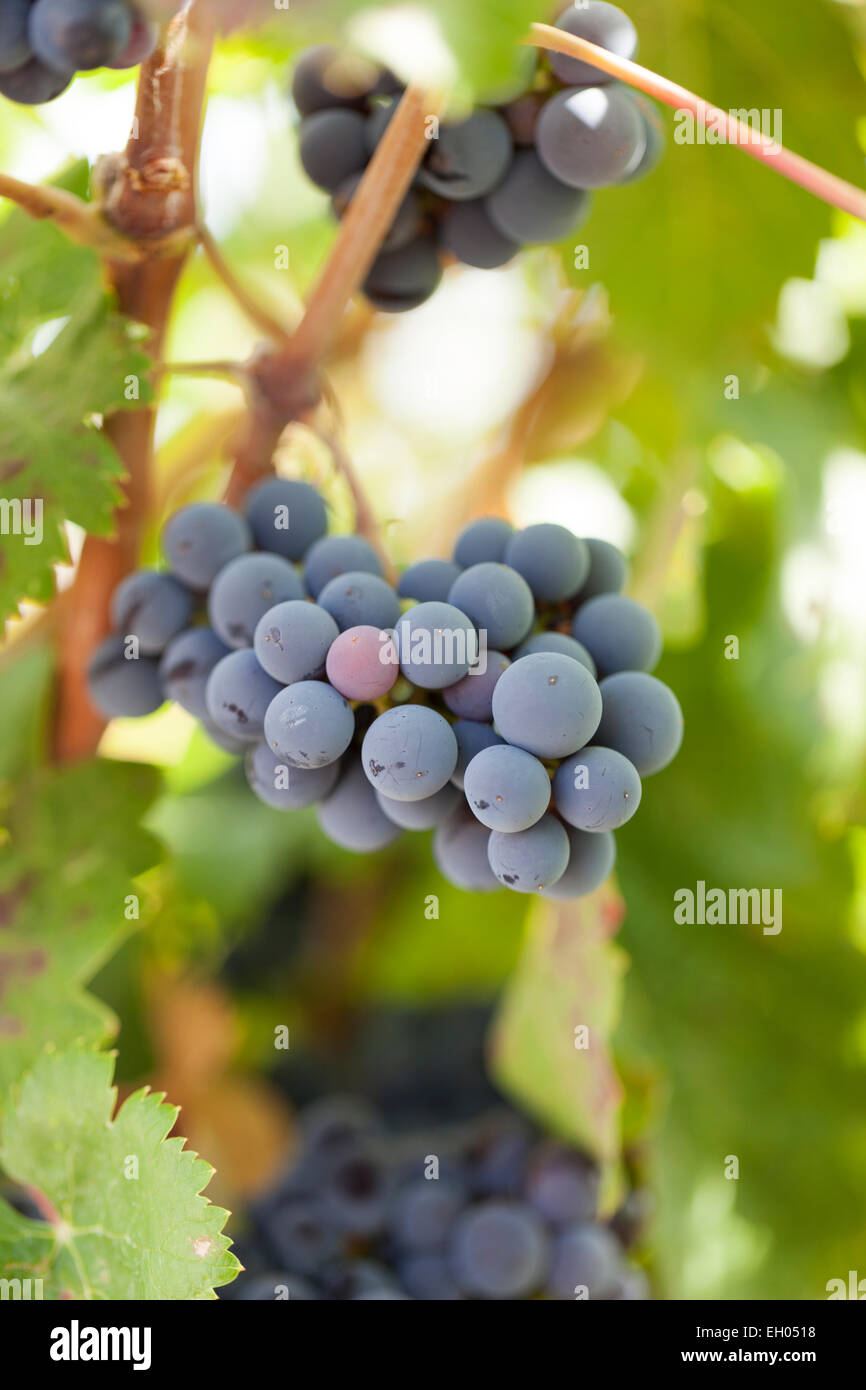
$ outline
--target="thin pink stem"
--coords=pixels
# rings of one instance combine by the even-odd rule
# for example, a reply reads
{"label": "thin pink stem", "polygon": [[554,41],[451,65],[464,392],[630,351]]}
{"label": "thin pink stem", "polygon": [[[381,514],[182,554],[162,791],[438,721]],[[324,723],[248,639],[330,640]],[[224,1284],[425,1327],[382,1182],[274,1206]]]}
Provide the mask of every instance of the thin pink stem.
{"label": "thin pink stem", "polygon": [[724,133],[725,142],[741,148],[752,157],[826,202],[866,223],[866,193],[780,145],[768,136],[675,83],[587,41],[545,24],[535,23],[526,42],[582,60],[619,79],[677,110],[687,110],[708,128]]}

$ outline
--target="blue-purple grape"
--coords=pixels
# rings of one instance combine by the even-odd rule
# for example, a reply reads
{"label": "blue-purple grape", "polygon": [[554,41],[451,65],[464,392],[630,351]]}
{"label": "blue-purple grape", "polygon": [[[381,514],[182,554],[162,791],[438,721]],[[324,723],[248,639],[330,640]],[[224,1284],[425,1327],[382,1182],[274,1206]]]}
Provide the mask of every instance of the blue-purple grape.
{"label": "blue-purple grape", "polygon": [[400,577],[397,590],[399,597],[403,599],[410,599],[416,602],[447,601],[451,587],[461,572],[460,566],[451,561],[435,558],[420,561],[408,567]]}
{"label": "blue-purple grape", "polygon": [[424,689],[443,689],[463,679],[477,662],[480,649],[478,637],[470,618],[451,603],[429,602],[418,604],[403,615],[395,631],[395,639],[403,675],[414,684]]}
{"label": "blue-purple grape", "polygon": [[591,197],[585,190],[572,188],[557,179],[544,165],[534,149],[520,149],[511,168],[502,183],[485,199],[485,209],[490,221],[501,235],[519,244],[555,244],[573,234],[587,218],[591,209]]}
{"label": "blue-purple grape", "polygon": [[335,789],[326,800],[317,806],[317,816],[320,826],[329,839],[342,848],[356,853],[372,853],[386,848],[400,836],[402,830],[384,814],[377,800],[375,792],[357,759],[352,758],[342,773]]}
{"label": "blue-purple grape", "polygon": [[469,523],[459,534],[455,543],[453,555],[454,561],[463,569],[486,561],[499,562],[504,560],[506,547],[513,534],[513,526],[503,518],[485,517]]}
{"label": "blue-purple grape", "polygon": [[434,794],[421,800],[415,801],[395,800],[386,796],[380,791],[375,792],[380,806],[387,817],[403,829],[417,831],[425,831],[434,829],[445,821],[460,802],[460,791],[449,781]]}
{"label": "blue-purple grape", "polygon": [[598,685],[585,667],[571,658],[557,653],[535,653],[514,662],[500,678],[493,693],[494,722],[498,732],[507,742],[523,748],[543,759],[567,757],[587,744],[597,731],[602,715],[602,699]]}
{"label": "blue-purple grape", "polygon": [[195,503],[181,508],[166,523],[161,536],[163,552],[174,575],[184,584],[198,594],[208,590],[219,572],[230,562],[251,549],[252,537],[246,521],[227,506],[217,503]]}
{"label": "blue-purple grape", "polygon": [[540,114],[536,131],[536,147],[541,161],[552,175],[570,187],[578,189],[594,189],[619,182],[635,171],[646,152],[647,138],[643,121],[636,108],[623,91],[614,86],[570,87],[550,99]]}
{"label": "blue-purple grape", "polygon": [[172,700],[200,721],[207,720],[206,687],[211,673],[218,662],[228,655],[230,650],[207,625],[188,629],[173,639],[164,652],[159,667],[159,673],[166,699]]}
{"label": "blue-purple grape", "polygon": [[208,614],[211,626],[225,643],[235,649],[252,646],[259,621],[269,610],[286,601],[303,599],[303,585],[294,566],[282,556],[261,552],[238,557],[223,568],[213,582],[208,599]]}
{"label": "blue-purple grape", "polygon": [[366,103],[377,89],[382,78],[382,70],[362,56],[350,53],[331,45],[322,44],[305,50],[296,60],[292,76],[292,96],[299,113],[304,117],[320,111],[338,108],[365,109]]}
{"label": "blue-purple grape", "polygon": [[486,650],[481,661],[460,681],[442,691],[444,701],[449,710],[460,719],[484,722],[492,721],[492,698],[495,687],[500,677],[511,663],[509,659],[502,651]]}
{"label": "blue-purple grape", "polygon": [[335,621],[340,631],[361,626],[370,626],[384,630],[391,630],[399,620],[401,609],[400,602],[393,588],[380,576],[361,571],[349,571],[329,581],[317,596],[317,602]]}
{"label": "blue-purple grape", "polygon": [[58,72],[37,58],[32,58],[22,66],[12,71],[0,74],[0,95],[20,105],[32,106],[46,104],[56,99],[71,85],[72,77],[69,72]]}
{"label": "blue-purple grape", "polygon": [[439,232],[441,245],[464,265],[481,269],[493,269],[507,265],[520,250],[520,243],[502,233],[490,218],[485,198],[471,201],[451,204],[441,221]]}
{"label": "blue-purple grape", "polygon": [[549,807],[551,791],[550,779],[542,763],[523,750],[504,743],[482,750],[470,762],[464,774],[464,791],[467,803],[478,820],[492,830],[514,832],[526,830],[540,820]]}
{"label": "blue-purple grape", "polygon": [[615,750],[600,746],[585,748],[561,763],[554,777],[553,792],[556,809],[562,818],[575,828],[590,832],[613,831],[625,824],[635,813],[640,803],[642,790],[639,775],[628,759]]}
{"label": "blue-purple grape", "polygon": [[270,749],[292,766],[307,769],[322,768],[337,761],[350,745],[355,731],[354,715],[346,699],[324,681],[304,680],[278,690],[267,709],[264,719],[264,734]]}
{"label": "blue-purple grape", "polygon": [[488,892],[497,890],[500,886],[491,869],[487,852],[489,832],[464,806],[459,806],[436,831],[433,840],[433,856],[439,870],[446,880],[462,890],[472,892]]}
{"label": "blue-purple grape", "polygon": [[496,111],[478,107],[469,117],[458,123],[442,124],[419,174],[419,182],[433,192],[452,201],[465,201],[480,198],[495,188],[505,175],[513,157],[513,143],[508,125]]}
{"label": "blue-purple grape", "polygon": [[309,769],[290,766],[273,753],[265,742],[260,742],[247,752],[245,768],[248,782],[253,792],[262,802],[280,811],[297,811],[324,800],[333,790],[339,775],[339,762],[321,768]]}
{"label": "blue-purple grape", "polygon": [[31,60],[33,54],[28,35],[28,26],[32,0],[3,0],[0,10],[0,75],[12,72],[22,67]]}
{"label": "blue-purple grape", "polygon": [[569,858],[569,842],[565,829],[554,816],[547,814],[527,829],[514,833],[492,831],[488,843],[488,855],[491,868],[498,881],[511,890],[522,893],[540,892],[553,886],[566,871]]}
{"label": "blue-purple grape", "polygon": [[590,555],[585,543],[566,528],[554,523],[539,523],[514,533],[506,548],[505,563],[523,576],[536,600],[543,603],[557,602],[568,599],[577,593],[585,582],[590,569]]}
{"label": "blue-purple grape", "polygon": [[558,1299],[567,1300],[585,1296],[584,1289],[590,1299],[603,1298],[616,1288],[623,1264],[622,1250],[615,1238],[605,1227],[589,1223],[572,1225],[564,1231],[555,1244],[549,1280],[549,1291]]}
{"label": "blue-purple grape", "polygon": [[572,901],[593,892],[606,881],[613,869],[616,858],[616,844],[613,832],[586,832],[566,825],[569,848],[569,856],[567,868],[557,882],[543,890],[542,896],[555,901]]}
{"label": "blue-purple grape", "polygon": [[59,72],[89,71],[105,66],[122,53],[131,38],[133,14],[127,0],[35,0],[30,17],[29,28],[30,43],[37,58]]}
{"label": "blue-purple grape", "polygon": [[260,664],[267,673],[284,685],[323,677],[328,653],[339,632],[336,622],[325,609],[305,600],[295,599],[277,604],[261,617],[255,629],[253,646]]}
{"label": "blue-purple grape", "polygon": [[532,591],[523,576],[508,565],[494,562],[484,562],[464,570],[454,583],[447,600],[468,617],[479,631],[485,634],[485,644],[497,650],[509,650],[524,640],[536,617]]}
{"label": "blue-purple grape", "polygon": [[[424,216],[421,204],[417,195],[411,190],[404,198],[381,244],[381,250],[386,253],[401,249],[418,236],[422,229]],[[341,184],[332,197],[332,210],[339,221],[345,216],[362,181],[365,170],[351,176]]]}
{"label": "blue-purple grape", "polygon": [[299,153],[302,167],[312,182],[325,191],[333,193],[350,177],[363,169],[367,161],[364,117],[354,110],[333,108],[315,112],[302,120],[299,133]]}
{"label": "blue-purple grape", "polygon": [[170,641],[187,627],[192,616],[193,606],[191,592],[169,574],[151,570],[139,570],[127,576],[114,591],[111,601],[111,618],[113,628],[122,636],[133,636],[138,639],[140,652],[144,655],[156,656],[162,653]]}
{"label": "blue-purple grape", "polygon": [[258,549],[279,554],[292,561],[301,561],[312,544],[327,534],[328,521],[325,503],[314,487],[302,481],[272,477],[258,484],[247,493],[243,509]]}
{"label": "blue-purple grape", "polygon": [[304,558],[304,574],[307,586],[313,597],[317,599],[320,593],[331,580],[346,573],[360,571],[382,577],[382,564],[372,545],[362,537],[354,535],[325,536],[314,542]]}
{"label": "blue-purple grape", "polygon": [[671,762],[679,750],[683,736],[683,714],[676,697],[668,687],[654,677],[645,673],[628,671],[617,673],[604,679],[599,687],[603,704],[603,711],[595,742],[618,751],[631,761],[642,778],[662,770]]}
{"label": "blue-purple grape", "polygon": [[[605,49],[619,57],[633,59],[638,46],[638,34],[630,18],[618,7],[600,0],[588,0],[588,3],[570,5],[556,20],[556,27]],[[615,81],[612,76],[584,61],[556,52],[550,52],[549,58],[552,69],[561,82],[569,86],[597,86]]]}
{"label": "blue-purple grape", "polygon": [[448,783],[456,766],[458,751],[456,738],[448,722],[437,712],[425,706],[407,705],[393,708],[380,715],[366,732],[362,747],[362,762],[366,776],[375,788],[394,800],[419,801],[434,794]]}
{"label": "blue-purple grape", "polygon": [[622,671],[649,671],[657,664],[662,652],[662,635],[657,621],[650,611],[634,600],[619,594],[602,594],[581,605],[572,622],[572,635],[592,653],[601,678]]}
{"label": "blue-purple grape", "polygon": [[582,664],[597,679],[597,668],[591,655],[581,643],[569,635],[556,631],[537,632],[522,643],[512,654],[515,661],[527,656],[539,653],[557,653],[568,656]]}
{"label": "blue-purple grape", "polygon": [[87,681],[89,696],[95,707],[108,719],[119,717],[141,717],[156,711],[164,702],[158,662],[151,657],[127,655],[128,647],[124,638],[112,635],[104,640],[93,652],[88,666]]}
{"label": "blue-purple grape", "polygon": [[232,652],[216,664],[208,679],[206,687],[206,703],[208,718],[223,733],[248,742],[258,741],[263,737],[265,715],[270,703],[282,688],[261,668],[252,650],[244,649]]}
{"label": "blue-purple grape", "polygon": [[584,541],[590,553],[590,567],[588,575],[577,597],[579,602],[584,602],[603,593],[618,593],[625,587],[629,571],[628,562],[620,550],[609,542],[596,538],[588,538]]}
{"label": "blue-purple grape", "polygon": [[422,234],[397,250],[384,251],[376,258],[363,285],[363,292],[374,307],[385,314],[407,312],[420,306],[430,298],[438,286],[443,274],[436,243],[432,236]]}
{"label": "blue-purple grape", "polygon": [[479,752],[489,747],[504,744],[490,723],[465,719],[459,719],[451,726],[458,745],[458,759],[451,779],[455,786],[463,790],[466,768]]}
{"label": "blue-purple grape", "polygon": [[492,1201],[473,1206],[458,1219],[452,1241],[452,1268],[459,1284],[467,1293],[483,1298],[504,1300],[527,1298],[545,1281],[550,1255],[549,1240],[542,1222],[531,1208],[521,1203]]}

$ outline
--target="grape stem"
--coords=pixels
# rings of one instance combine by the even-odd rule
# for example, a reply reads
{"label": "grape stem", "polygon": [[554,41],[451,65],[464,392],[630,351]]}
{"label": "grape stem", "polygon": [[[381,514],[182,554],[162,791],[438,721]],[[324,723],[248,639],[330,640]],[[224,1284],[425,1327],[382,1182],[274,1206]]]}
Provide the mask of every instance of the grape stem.
{"label": "grape stem", "polygon": [[207,227],[200,223],[198,229],[198,240],[214,272],[250,320],[271,339],[278,343],[285,344],[289,341],[290,335],[287,329],[250,295],[240,282],[224,257],[220,248]]}
{"label": "grape stem", "polygon": [[311,430],[329,451],[336,472],[344,478],[352,497],[355,515],[355,531],[372,545],[380,559],[385,577],[392,585],[396,583],[396,572],[384,542],[378,520],[349,453],[336,433],[327,429],[311,426]]}
{"label": "grape stem", "polygon": [[545,48],[583,61],[632,86],[676,110],[686,110],[707,127],[723,133],[725,142],[743,149],[745,153],[811,193],[826,203],[866,223],[866,192],[783,147],[760,131],[699,97],[685,88],[635,63],[583,39],[543,23],[534,23],[524,43]]}
{"label": "grape stem", "polygon": [[[125,257],[107,257],[106,268],[122,313],[150,329],[148,348],[158,367],[174,292],[188,252],[195,243],[195,178],[207,73],[218,19],[209,0],[191,0],[169,25],[155,51],[140,70],[135,123],[125,154],[108,159],[97,172],[106,187],[105,210],[111,224],[121,236],[151,248],[174,245],[174,254],[150,256],[131,265]],[[88,698],[86,675],[91,652],[108,630],[110,596],[119,582],[138,562],[142,536],[150,511],[150,482],[155,416],[152,405],[134,411],[118,413],[106,421],[106,432],[122,460],[127,476],[124,486],[125,504],[118,512],[116,539],[87,536],[73,584],[57,600],[64,620],[57,623],[57,681],[53,735],[54,757],[62,763],[89,757],[97,748],[105,723]]]}
{"label": "grape stem", "polygon": [[49,186],[35,186],[0,171],[0,197],[11,201],[36,220],[51,220],[71,240],[81,245],[89,246],[114,259],[135,261],[142,259],[140,249],[116,232],[104,219],[100,209],[66,190]]}
{"label": "grape stem", "polygon": [[[351,202],[321,276],[312,293],[298,328],[282,345],[261,354],[249,367],[254,397],[247,431],[239,442],[225,500],[235,504],[252,484],[272,467],[272,455],[283,429],[292,422],[309,423],[323,396],[321,365],[338,337],[349,302],[362,285],[416,173],[428,140],[429,120],[439,112],[440,100],[411,85],[405,92]],[[362,518],[372,513],[365,501],[360,513]],[[360,481],[355,477],[355,488],[361,489]]]}

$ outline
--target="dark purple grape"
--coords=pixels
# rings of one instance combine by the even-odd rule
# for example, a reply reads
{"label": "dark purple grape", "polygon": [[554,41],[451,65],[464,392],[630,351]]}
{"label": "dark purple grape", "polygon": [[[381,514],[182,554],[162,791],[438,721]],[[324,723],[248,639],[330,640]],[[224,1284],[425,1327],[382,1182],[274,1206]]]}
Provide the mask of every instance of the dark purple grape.
{"label": "dark purple grape", "polygon": [[222,732],[234,738],[252,742],[261,740],[263,736],[265,715],[273,699],[283,688],[263,671],[252,650],[233,651],[213,668],[206,687],[206,703],[209,720]]}
{"label": "dark purple grape", "polygon": [[108,65],[122,53],[130,41],[133,24],[133,14],[127,0],[35,0],[30,17],[29,28],[30,43],[37,58],[57,71],[71,73],[91,70]]}
{"label": "dark purple grape", "polygon": [[30,0],[4,0],[0,7],[0,75],[16,71],[30,61],[33,55],[28,36],[28,25],[31,5]]}
{"label": "dark purple grape", "polygon": [[343,107],[364,110],[369,99],[378,89],[383,77],[382,70],[362,56],[349,53],[330,45],[320,45],[306,50],[297,58],[292,75],[292,96],[300,115],[306,116],[319,111]]}
{"label": "dark purple grape", "polygon": [[586,581],[590,566],[589,551],[584,541],[578,538],[569,529],[554,523],[542,523],[529,526],[513,535],[506,546],[505,563],[523,575],[537,602],[557,602],[568,599],[575,595]]}
{"label": "dark purple grape", "polygon": [[260,665],[273,678],[286,685],[301,681],[324,677],[326,659],[333,643],[339,634],[337,624],[325,609],[305,600],[294,599],[277,604],[263,615],[256,626],[253,646]]}
{"label": "dark purple grape", "polygon": [[453,204],[446,212],[440,224],[439,232],[440,244],[466,266],[483,269],[492,269],[504,266],[512,260],[521,248],[518,242],[504,235],[492,221],[488,213],[484,198]]}
{"label": "dark purple grape", "polygon": [[497,112],[479,107],[466,120],[453,124],[442,124],[419,174],[419,182],[436,194],[454,201],[465,201],[482,197],[498,185],[505,175],[513,157],[513,145],[508,125]]}
{"label": "dark purple grape", "polygon": [[488,723],[492,721],[492,699],[494,690],[501,676],[510,664],[509,658],[502,652],[494,650],[486,650],[481,661],[475,666],[457,683],[444,689],[442,695],[448,709],[460,719]]}
{"label": "dark purple grape", "polygon": [[462,569],[484,562],[500,562],[504,560],[506,548],[513,534],[513,527],[506,520],[496,517],[485,517],[469,523],[458,535],[454,548],[454,560]]}
{"label": "dark purple grape", "polygon": [[350,706],[343,696],[324,681],[305,680],[278,689],[268,707],[264,719],[264,735],[270,748],[292,766],[306,769],[325,768],[339,759],[351,743],[355,728],[354,717]]}
{"label": "dark purple grape", "polygon": [[540,892],[555,884],[565,873],[569,858],[569,842],[565,829],[554,816],[546,814],[529,828],[515,833],[492,831],[488,842],[488,856],[494,875],[502,885],[518,893]]}
{"label": "dark purple grape", "polygon": [[442,272],[437,245],[432,237],[421,235],[396,251],[384,252],[377,257],[364,283],[363,291],[375,308],[386,313],[406,312],[418,307],[431,297],[441,280]]}
{"label": "dark purple grape", "polygon": [[417,602],[446,601],[451,588],[461,571],[460,567],[454,562],[436,558],[432,558],[417,562],[406,569],[400,577],[397,591],[400,598],[411,599]]}
{"label": "dark purple grape", "polygon": [[366,733],[362,747],[362,762],[365,774],[376,789],[392,799],[411,802],[423,800],[443,788],[449,781],[456,765],[458,753],[457,741],[448,722],[435,710],[420,705],[406,705],[393,708],[380,715]]}
{"label": "dark purple grape", "polygon": [[172,639],[188,626],[192,615],[193,606],[190,592],[171,575],[151,570],[139,570],[129,575],[120,583],[112,596],[111,605],[111,624],[120,636],[136,636],[141,654],[152,656],[160,655]]}
{"label": "dark purple grape", "polygon": [[536,147],[541,161],[555,178],[574,189],[593,189],[620,182],[637,169],[646,152],[647,140],[643,119],[626,94],[617,87],[569,87],[549,100],[540,115],[536,132]]}
{"label": "dark purple grape", "polygon": [[129,40],[125,47],[117,57],[107,64],[109,68],[121,70],[138,66],[149,58],[155,49],[158,38],[158,26],[145,16],[133,10],[133,21]]}
{"label": "dark purple grape", "polygon": [[316,112],[302,120],[299,135],[299,153],[301,164],[311,181],[324,190],[333,193],[353,175],[364,169],[367,159],[364,118],[357,112],[346,109],[330,109]]}
{"label": "dark purple grape", "polygon": [[310,547],[327,533],[328,521],[325,504],[321,496],[311,485],[297,480],[272,477],[256,485],[245,497],[243,509],[258,548],[273,553],[277,553],[292,561],[301,561]]}
{"label": "dark purple grape", "polygon": [[261,618],[276,606],[292,600],[301,600],[304,595],[303,583],[293,565],[281,555],[259,552],[240,556],[225,566],[214,579],[208,598],[208,614],[211,625],[221,639],[232,648],[252,647]]}
{"label": "dark purple grape", "polygon": [[157,661],[148,657],[127,655],[129,648],[125,638],[110,635],[96,648],[89,663],[87,677],[88,692],[95,707],[108,719],[119,717],[140,717],[153,713],[164,703],[164,699]]}
{"label": "dark purple grape", "polygon": [[165,524],[161,538],[163,552],[174,575],[197,594],[207,592],[219,572],[230,562],[251,549],[252,537],[246,521],[229,507],[216,503],[196,503],[180,508]]}
{"label": "dark purple grape", "polygon": [[189,629],[176,637],[166,649],[159,666],[159,673],[166,698],[174,701],[200,721],[207,720],[206,689],[208,679],[216,664],[231,651],[207,625]]}
{"label": "dark purple grape", "polygon": [[319,823],[326,836],[342,848],[357,853],[371,853],[385,848],[400,836],[401,829],[384,815],[377,800],[375,792],[364,774],[360,762],[353,758],[342,774],[335,790],[316,810]]}
{"label": "dark purple grape", "polygon": [[251,789],[262,802],[280,811],[293,811],[305,808],[325,799],[333,789],[339,776],[339,766],[336,762],[323,768],[305,769],[291,767],[272,752],[265,742],[260,742],[246,753],[246,775]]}
{"label": "dark purple grape", "polygon": [[485,207],[491,222],[502,235],[519,244],[556,243],[573,234],[586,219],[591,207],[590,195],[584,191],[569,187],[556,178],[544,167],[535,150],[518,150],[509,173],[497,189],[486,198]]}
{"label": "dark purple grape", "polygon": [[503,741],[496,732],[490,722],[462,719],[458,719],[451,727],[457,741],[458,749],[458,760],[451,780],[458,789],[463,789],[466,769],[475,756],[482,750],[495,745],[502,745]]}
{"label": "dark purple grape", "polygon": [[613,869],[616,857],[615,836],[610,832],[586,832],[566,825],[569,847],[569,858],[566,870],[556,882],[542,891],[542,896],[555,901],[572,901],[593,892],[605,882]]}
{"label": "dark purple grape", "polygon": [[452,1242],[452,1269],[461,1288],[467,1293],[490,1299],[526,1298],[541,1286],[546,1278],[549,1258],[549,1241],[542,1222],[530,1207],[514,1202],[489,1201],[473,1207],[458,1219]]}
{"label": "dark purple grape", "polygon": [[657,621],[650,611],[634,600],[619,594],[602,594],[580,605],[573,621],[571,634],[591,652],[601,678],[622,671],[650,671],[658,663],[662,649],[662,635]]}
{"label": "dark purple grape", "polygon": [[14,71],[0,74],[0,95],[18,104],[25,105],[42,105],[54,100],[68,88],[72,80],[71,74],[65,72],[59,73],[35,57]]}
{"label": "dark purple grape", "polygon": [[437,830],[433,840],[433,853],[436,864],[445,879],[460,889],[471,892],[489,892],[498,889],[499,885],[491,869],[487,852],[489,831],[477,821],[465,807],[459,806]]}
{"label": "dark purple grape", "polygon": [[[619,8],[602,0],[584,0],[584,3],[573,4],[557,18],[556,27],[625,59],[634,59],[638,45],[638,34],[630,18]],[[552,69],[561,82],[569,86],[600,86],[616,79],[585,61],[555,52],[549,52],[549,59]]]}
{"label": "dark purple grape", "polygon": [[304,576],[310,592],[315,599],[333,578],[347,573],[361,571],[382,577],[382,564],[373,546],[361,536],[353,535],[325,536],[314,542],[304,557]]}

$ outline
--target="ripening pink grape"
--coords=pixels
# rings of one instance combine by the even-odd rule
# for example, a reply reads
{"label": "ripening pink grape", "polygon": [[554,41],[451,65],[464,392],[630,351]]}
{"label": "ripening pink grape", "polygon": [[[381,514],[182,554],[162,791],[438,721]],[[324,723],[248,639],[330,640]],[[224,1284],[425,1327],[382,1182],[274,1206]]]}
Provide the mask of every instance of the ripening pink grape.
{"label": "ripening pink grape", "polygon": [[373,700],[386,695],[392,688],[400,673],[398,659],[393,639],[385,632],[372,626],[361,625],[348,629],[335,639],[327,655],[326,670],[328,681],[346,698],[352,700]]}

